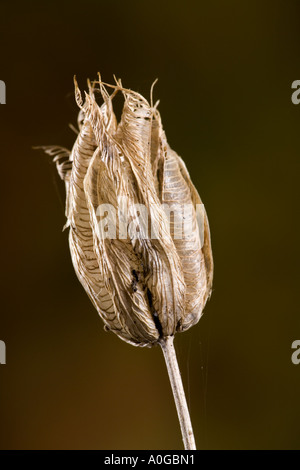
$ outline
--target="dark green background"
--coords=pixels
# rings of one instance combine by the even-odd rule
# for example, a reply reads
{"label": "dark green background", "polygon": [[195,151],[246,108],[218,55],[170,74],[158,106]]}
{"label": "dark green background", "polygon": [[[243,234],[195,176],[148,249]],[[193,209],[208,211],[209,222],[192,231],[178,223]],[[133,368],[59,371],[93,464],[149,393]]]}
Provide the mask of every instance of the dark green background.
{"label": "dark green background", "polygon": [[0,366],[0,449],[182,449],[178,422],[161,351],[135,348],[104,332],[102,323],[78,281],[71,265],[66,232],[61,232],[65,222],[63,187],[49,158],[30,148],[34,145],[55,144],[71,147],[75,136],[68,128],[68,122],[76,123],[77,110],[73,97],[73,74],[77,75],[81,87],[100,70],[105,81],[112,81],[113,73],[122,78],[123,84],[148,96],[151,83],[158,76],[155,94],[170,145],[184,158],[207,209],[211,227],[215,265],[214,291],[201,322],[189,331],[176,337],[176,347],[190,406],[197,444],[199,449],[279,449],[300,447],[300,367],[291,363],[291,343],[300,337],[299,267],[300,263],[299,243],[300,107],[291,103],[291,83],[300,77],[300,3],[296,1],[134,1],[13,2],[1,1],[0,38],[0,77],[7,85],[7,104],[0,106],[1,198],[1,292],[0,337],[7,345],[7,365]]}

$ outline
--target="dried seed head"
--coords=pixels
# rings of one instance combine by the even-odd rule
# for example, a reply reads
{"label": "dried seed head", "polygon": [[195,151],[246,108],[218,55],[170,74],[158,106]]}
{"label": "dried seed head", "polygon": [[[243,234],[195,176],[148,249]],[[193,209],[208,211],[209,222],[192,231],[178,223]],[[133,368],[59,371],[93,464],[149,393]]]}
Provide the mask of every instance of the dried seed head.
{"label": "dried seed head", "polygon": [[[125,341],[138,346],[150,346],[178,331],[184,331],[198,322],[211,291],[213,270],[213,265],[208,220],[202,203],[183,161],[168,145],[157,108],[138,93],[123,88],[120,81],[114,86],[106,85],[100,80],[89,85],[89,92],[83,100],[75,79],[75,97],[80,110],[78,119],[79,133],[72,150],[67,157],[65,149],[55,148],[45,149],[54,156],[59,173],[66,185],[66,213],[70,248],[73,264],[78,277],[105,324],[106,329],[112,331]],[[125,99],[121,119],[118,124],[113,109],[113,97],[120,91]],[[96,100],[98,94],[102,97],[103,103],[100,107]],[[114,89],[111,95],[107,89]]]}

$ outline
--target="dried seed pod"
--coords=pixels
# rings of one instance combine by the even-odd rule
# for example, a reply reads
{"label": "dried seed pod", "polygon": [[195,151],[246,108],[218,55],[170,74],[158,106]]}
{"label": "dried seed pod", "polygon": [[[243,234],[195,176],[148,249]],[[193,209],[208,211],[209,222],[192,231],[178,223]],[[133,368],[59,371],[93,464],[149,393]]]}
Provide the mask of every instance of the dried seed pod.
{"label": "dried seed pod", "polygon": [[[105,324],[106,329],[112,331],[128,343],[139,346],[151,346],[159,343],[163,348],[170,373],[174,363],[170,342],[176,332],[185,330],[198,322],[212,288],[213,265],[208,221],[204,207],[183,161],[168,145],[157,108],[138,93],[124,88],[119,80],[113,85],[105,85],[100,79],[89,85],[89,91],[83,100],[75,79],[75,97],[80,110],[78,119],[79,133],[71,153],[60,147],[45,148],[55,159],[59,174],[66,184],[66,213],[70,248],[73,264],[78,277]],[[113,109],[113,98],[118,91],[124,96],[124,105],[120,122],[117,122]],[[190,421],[186,420],[186,435],[191,434]],[[102,99],[102,106],[98,105],[96,98],[99,93]],[[184,395],[182,384],[179,395],[179,403]],[[186,448],[193,448],[193,443],[186,441]],[[113,89],[112,95],[107,92],[109,88]]]}
{"label": "dried seed pod", "polygon": [[[67,160],[65,149],[53,148],[49,151],[55,158],[60,176],[66,182],[66,208],[67,224],[70,228],[69,239],[72,261],[78,277],[108,329],[129,343],[140,346],[151,346],[163,338],[184,330],[198,322],[211,291],[213,267],[208,220],[199,196],[191,181],[187,170],[182,160],[168,145],[157,108],[148,103],[140,94],[123,88],[119,81],[114,87],[114,92],[110,96],[101,80],[90,85],[84,103],[75,79],[75,97],[80,108],[79,121],[80,131]],[[129,231],[130,224],[140,224],[140,212],[135,208],[143,206],[151,217],[151,232],[143,236],[132,236]],[[110,220],[113,237],[99,232],[101,208],[115,209]],[[113,110],[113,97],[120,90],[124,95],[124,105],[120,123],[117,123]],[[185,207],[191,208],[186,213],[185,226],[191,230],[187,236],[176,237],[175,214],[179,224],[183,221]],[[123,237],[120,239],[121,217],[120,204],[126,200],[127,224],[122,223]],[[196,205],[202,207],[202,217],[197,221]],[[100,92],[104,103],[99,107],[95,96]]]}

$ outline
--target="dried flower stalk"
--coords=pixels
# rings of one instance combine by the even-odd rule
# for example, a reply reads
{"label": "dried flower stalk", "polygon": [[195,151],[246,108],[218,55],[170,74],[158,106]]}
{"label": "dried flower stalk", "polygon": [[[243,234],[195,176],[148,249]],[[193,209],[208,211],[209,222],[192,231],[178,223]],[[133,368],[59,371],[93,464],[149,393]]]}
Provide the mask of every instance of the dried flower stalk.
{"label": "dried flower stalk", "polygon": [[[138,346],[161,346],[164,354],[186,449],[195,449],[194,437],[173,343],[174,333],[186,330],[198,322],[212,288],[213,265],[208,220],[200,198],[193,184],[183,161],[168,145],[157,106],[150,103],[140,94],[124,88],[119,80],[113,85],[104,84],[99,75],[99,80],[92,83],[88,82],[89,91],[83,100],[75,79],[75,97],[80,110],[78,119],[79,133],[71,152],[62,147],[44,147],[45,151],[54,157],[60,177],[66,182],[66,212],[70,249],[74,267],[80,281],[105,324],[105,329],[113,332],[126,342]],[[121,119],[118,124],[113,109],[113,98],[118,91],[124,95],[124,105]],[[190,230],[177,237],[178,220],[167,218],[166,206],[179,216],[179,224],[184,220]],[[103,103],[100,107],[96,100],[98,94],[102,97]],[[151,236],[148,230],[148,218],[151,218]],[[198,206],[202,207],[202,218],[197,212]],[[186,213],[179,210],[188,206],[190,210]],[[110,95],[108,89],[114,90]]]}

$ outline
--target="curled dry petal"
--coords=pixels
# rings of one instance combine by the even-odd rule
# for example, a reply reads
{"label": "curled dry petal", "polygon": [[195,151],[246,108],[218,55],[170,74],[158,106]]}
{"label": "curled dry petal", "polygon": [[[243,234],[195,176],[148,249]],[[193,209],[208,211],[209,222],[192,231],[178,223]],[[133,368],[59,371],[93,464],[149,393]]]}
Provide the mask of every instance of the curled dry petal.
{"label": "curled dry petal", "polygon": [[[212,283],[213,265],[208,220],[202,203],[183,161],[168,145],[158,110],[138,93],[123,88],[120,81],[106,89],[99,76],[99,81],[89,85],[89,93],[85,93],[84,101],[75,79],[75,97],[80,110],[78,119],[79,133],[71,153],[60,147],[45,148],[55,159],[59,173],[66,185],[66,212],[70,249],[74,267],[80,281],[105,324],[106,329],[112,331],[129,343],[141,346],[150,346],[178,331],[184,331],[198,322],[211,291]],[[121,119],[118,124],[113,109],[113,97],[120,91],[125,99]],[[112,231],[108,234],[103,231],[103,222],[108,220]],[[180,235],[176,232],[183,221],[188,230]],[[101,106],[95,101],[99,94],[103,102]],[[148,225],[149,220],[151,229],[149,234]],[[107,90],[113,88],[110,95]]]}

